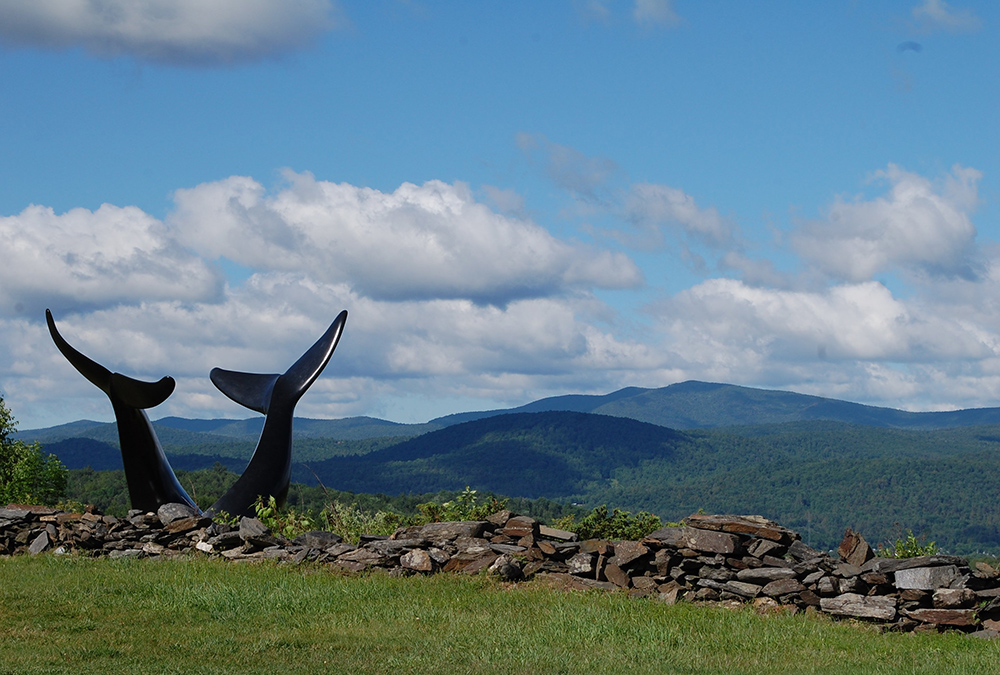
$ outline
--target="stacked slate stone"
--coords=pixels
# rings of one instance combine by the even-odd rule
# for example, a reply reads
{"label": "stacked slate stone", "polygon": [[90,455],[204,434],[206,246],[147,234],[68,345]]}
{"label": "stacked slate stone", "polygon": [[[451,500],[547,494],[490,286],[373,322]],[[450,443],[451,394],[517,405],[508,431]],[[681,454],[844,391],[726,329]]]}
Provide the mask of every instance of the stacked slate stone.
{"label": "stacked slate stone", "polygon": [[532,578],[560,588],[615,590],[672,604],[682,599],[698,602],[751,603],[761,609],[796,612],[805,610],[871,621],[895,630],[961,630],[985,637],[1000,636],[1000,573],[982,562],[973,571],[962,557],[939,555],[902,559],[878,558],[861,536],[848,530],[835,557],[803,544],[798,533],[758,516],[692,515],[682,527],[663,527],[640,541],[578,540],[575,534],[547,527],[530,518],[502,510],[483,521],[446,522],[401,528],[390,536],[363,536],[358,545],[346,543],[336,534],[316,530],[289,540],[273,534],[256,518],[242,518],[238,526],[216,523],[184,505],[166,504],[154,514],[131,511],[124,520],[90,510],[76,515],[39,507],[12,505],[0,510],[0,554],[74,553],[115,557],[163,557],[187,554],[216,556],[235,561],[266,560],[321,564],[349,573],[381,569],[392,575],[443,573],[489,573],[509,582]]}

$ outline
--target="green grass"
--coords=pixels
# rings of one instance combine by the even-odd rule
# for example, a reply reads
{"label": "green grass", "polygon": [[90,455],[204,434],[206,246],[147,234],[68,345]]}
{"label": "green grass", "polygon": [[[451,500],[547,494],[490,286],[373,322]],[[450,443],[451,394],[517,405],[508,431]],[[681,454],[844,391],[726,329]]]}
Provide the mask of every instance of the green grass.
{"label": "green grass", "polygon": [[993,672],[1000,661],[1000,645],[959,635],[881,634],[869,627],[806,616],[758,616],[752,612],[631,600],[621,594],[559,593],[534,585],[504,586],[485,579],[445,575],[399,579],[381,575],[342,577],[317,567],[235,564],[203,559],[148,561],[93,559],[45,556],[0,559],[0,673],[259,673],[294,672],[421,673],[958,673]]}

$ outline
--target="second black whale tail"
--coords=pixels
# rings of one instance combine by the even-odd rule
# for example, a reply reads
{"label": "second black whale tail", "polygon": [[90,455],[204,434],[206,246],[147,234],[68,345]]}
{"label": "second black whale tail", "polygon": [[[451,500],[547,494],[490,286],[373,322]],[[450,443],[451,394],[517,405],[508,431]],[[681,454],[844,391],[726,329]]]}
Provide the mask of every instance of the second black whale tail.
{"label": "second black whale tail", "polygon": [[175,389],[174,379],[166,376],[155,382],[144,382],[110,371],[72,347],[58,332],[51,312],[46,308],[46,320],[50,334],[59,351],[85,378],[104,392],[111,402],[115,413],[124,468],[132,507],[146,511],[156,511],[160,505],[167,503],[185,503],[196,509],[196,504],[181,486],[169,464],[144,410],[163,403]]}
{"label": "second black whale tail", "polygon": [[290,485],[291,469],[292,424],[295,405],[325,368],[338,344],[347,318],[347,311],[342,311],[319,340],[311,347],[283,374],[255,374],[215,368],[210,373],[211,380],[222,393],[239,404],[266,415],[264,426],[256,448],[247,467],[240,478],[227,493],[208,509],[209,514],[224,512],[231,516],[254,515],[253,504],[259,496],[266,500],[273,496],[279,504],[283,504]]}

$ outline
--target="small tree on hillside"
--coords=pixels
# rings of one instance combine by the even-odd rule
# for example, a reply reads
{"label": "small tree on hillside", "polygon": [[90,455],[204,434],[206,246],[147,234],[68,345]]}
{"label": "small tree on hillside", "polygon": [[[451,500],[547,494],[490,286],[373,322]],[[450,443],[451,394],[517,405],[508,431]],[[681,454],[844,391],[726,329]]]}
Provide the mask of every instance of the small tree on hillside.
{"label": "small tree on hillside", "polygon": [[11,438],[11,434],[16,431],[16,421],[0,395],[0,506],[10,503],[35,503],[53,505],[66,496],[68,477],[68,471],[55,455],[42,453],[42,449],[39,443],[26,444],[22,441]]}

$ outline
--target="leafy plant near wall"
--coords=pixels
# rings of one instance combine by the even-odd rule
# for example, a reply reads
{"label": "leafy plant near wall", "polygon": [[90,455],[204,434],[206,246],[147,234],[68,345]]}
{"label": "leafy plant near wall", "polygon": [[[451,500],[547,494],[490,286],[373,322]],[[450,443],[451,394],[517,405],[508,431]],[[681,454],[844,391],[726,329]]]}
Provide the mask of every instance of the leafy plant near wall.
{"label": "leafy plant near wall", "polygon": [[440,504],[433,502],[418,504],[419,513],[414,524],[421,524],[433,522],[482,520],[492,514],[504,509],[508,499],[499,500],[492,495],[484,501],[480,501],[477,491],[467,487],[453,499]]}
{"label": "leafy plant near wall", "polygon": [[0,506],[11,502],[22,503],[34,503],[54,505],[67,495],[68,471],[55,455],[42,453],[42,446],[37,442],[30,444],[9,437],[16,431],[17,424],[13,415],[0,396]]}
{"label": "leafy plant near wall", "polygon": [[934,555],[938,553],[939,549],[934,541],[924,544],[920,543],[925,537],[917,537],[912,530],[907,529],[905,535],[901,536],[891,543],[878,545],[878,555],[882,557],[899,558],[909,558],[928,555]]}
{"label": "leafy plant near wall", "polygon": [[637,541],[665,525],[658,516],[642,511],[635,514],[616,508],[610,511],[605,504],[594,509],[578,522],[570,515],[556,522],[555,527],[578,533],[581,539],[590,539],[594,538]]}

